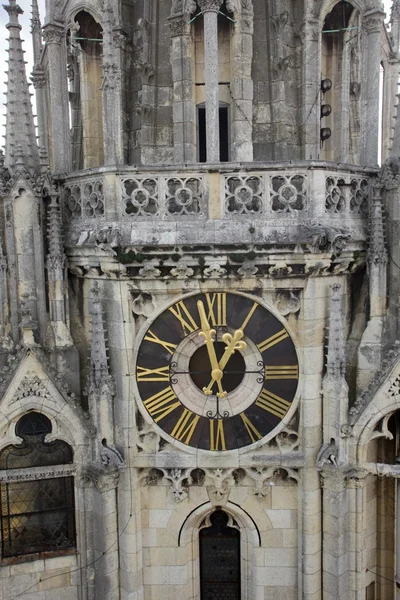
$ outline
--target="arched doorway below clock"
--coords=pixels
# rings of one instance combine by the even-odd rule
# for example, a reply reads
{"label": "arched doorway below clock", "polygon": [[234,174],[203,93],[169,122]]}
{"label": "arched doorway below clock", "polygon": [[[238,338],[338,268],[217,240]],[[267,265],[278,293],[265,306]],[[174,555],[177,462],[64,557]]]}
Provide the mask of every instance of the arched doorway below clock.
{"label": "arched doorway below clock", "polygon": [[215,598],[227,600],[241,600],[241,579],[240,572],[241,568],[240,547],[240,531],[234,520],[228,514],[221,510],[216,510],[205,521],[203,527],[199,532],[200,554],[200,576],[201,600],[214,600]]}

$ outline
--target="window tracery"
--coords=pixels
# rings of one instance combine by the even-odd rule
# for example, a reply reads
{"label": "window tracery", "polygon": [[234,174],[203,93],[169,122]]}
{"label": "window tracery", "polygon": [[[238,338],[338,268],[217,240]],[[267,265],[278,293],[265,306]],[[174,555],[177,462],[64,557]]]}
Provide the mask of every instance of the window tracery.
{"label": "window tracery", "polygon": [[[42,413],[30,412],[23,416],[16,425],[16,435],[23,440],[21,444],[6,446],[0,453],[0,509],[1,531],[1,558],[17,557],[40,552],[52,552],[75,547],[76,543],[75,522],[74,481],[72,476],[58,476],[63,473],[62,466],[73,463],[73,453],[71,447],[63,440],[45,441],[46,436],[52,432],[51,421]],[[32,476],[38,466],[47,471],[46,467],[52,467],[56,465],[60,466],[56,471],[37,474],[38,479]]]}

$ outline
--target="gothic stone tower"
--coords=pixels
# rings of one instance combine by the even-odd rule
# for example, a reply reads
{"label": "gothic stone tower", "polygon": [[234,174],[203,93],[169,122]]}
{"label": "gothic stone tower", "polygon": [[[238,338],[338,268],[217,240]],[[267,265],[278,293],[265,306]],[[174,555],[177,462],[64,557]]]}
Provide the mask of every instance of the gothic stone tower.
{"label": "gothic stone tower", "polygon": [[[380,0],[47,0],[43,28],[36,0],[32,2],[33,75],[37,104],[37,139],[22,48],[18,3],[7,0],[9,51],[5,152],[0,161],[0,593],[2,600],[209,600],[323,600],[399,599],[396,582],[400,581],[399,408],[400,123],[395,106],[399,73],[400,1],[394,1],[389,29]],[[379,147],[384,167],[377,168]]]}

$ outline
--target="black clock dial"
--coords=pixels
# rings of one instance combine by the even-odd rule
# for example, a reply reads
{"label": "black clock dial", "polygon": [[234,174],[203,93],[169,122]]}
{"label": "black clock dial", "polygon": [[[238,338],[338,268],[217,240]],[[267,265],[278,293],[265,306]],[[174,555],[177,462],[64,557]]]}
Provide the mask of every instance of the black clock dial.
{"label": "black clock dial", "polygon": [[147,329],[140,344],[137,360],[136,379],[143,409],[161,429],[175,440],[198,449],[213,451],[227,451],[247,446],[260,441],[279,425],[291,408],[298,388],[299,370],[295,347],[284,324],[261,304],[245,296],[226,292],[195,294],[179,301],[169,307],[158,316]]}

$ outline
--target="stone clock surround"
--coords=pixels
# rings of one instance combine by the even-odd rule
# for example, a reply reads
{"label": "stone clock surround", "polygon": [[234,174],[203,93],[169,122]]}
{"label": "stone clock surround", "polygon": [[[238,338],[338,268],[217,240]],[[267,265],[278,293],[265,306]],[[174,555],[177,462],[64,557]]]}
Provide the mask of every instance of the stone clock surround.
{"label": "stone clock surround", "polygon": [[[142,416],[150,428],[155,430],[173,447],[188,454],[221,456],[221,454],[232,456],[235,465],[238,456],[247,452],[251,449],[259,448],[275,437],[289,425],[296,413],[301,396],[302,380],[300,363],[297,355],[297,361],[299,365],[299,378],[296,392],[293,398],[290,408],[278,424],[266,435],[262,439],[241,448],[228,450],[221,452],[213,452],[208,450],[196,449],[173,438],[154,425],[152,419],[140,400],[137,401]],[[251,383],[255,382],[256,390],[262,385],[256,381],[259,374],[247,374],[238,389],[233,392],[232,397],[233,415],[238,414],[242,406],[246,408],[251,403],[248,399],[250,393],[253,403],[257,398],[255,390],[251,388]],[[197,414],[205,414],[204,396],[193,383],[189,376],[185,376],[184,383],[176,386],[172,383],[171,387],[183,392],[185,398],[180,398],[187,408],[193,408]],[[257,303],[277,318],[288,331],[290,340],[295,338],[285,318],[279,315],[277,310],[266,303],[258,296],[254,296],[226,288],[222,290],[213,285],[211,289],[200,289],[196,292],[209,293],[225,292],[240,296]],[[157,313],[148,319],[137,335],[134,353],[134,357],[137,357],[142,342],[147,332],[151,328],[151,324],[171,306],[180,301],[190,298],[194,295],[190,294],[169,299],[165,305],[157,302]],[[172,360],[184,349],[188,350],[196,348],[205,343],[194,333],[185,338],[178,347]],[[261,355],[252,340],[244,353],[244,357],[249,366],[253,366]],[[131,383],[135,390],[136,398],[141,398],[135,377]],[[207,408],[215,409],[215,404],[211,399],[207,403]],[[187,357],[182,356],[182,365],[187,365]],[[243,398],[244,387],[249,385],[245,397]],[[183,401],[188,398],[188,405]],[[184,387],[186,382],[189,387]],[[223,402],[221,408],[225,406]]]}

